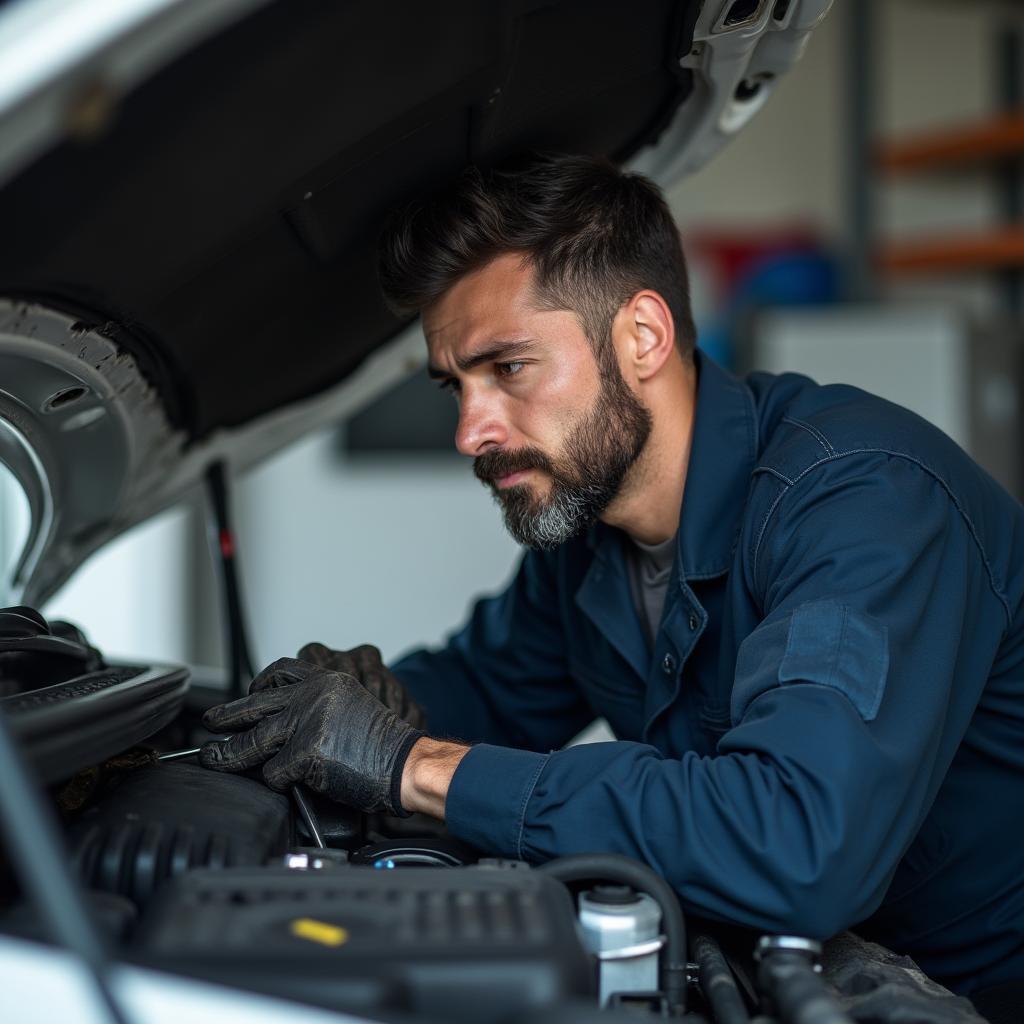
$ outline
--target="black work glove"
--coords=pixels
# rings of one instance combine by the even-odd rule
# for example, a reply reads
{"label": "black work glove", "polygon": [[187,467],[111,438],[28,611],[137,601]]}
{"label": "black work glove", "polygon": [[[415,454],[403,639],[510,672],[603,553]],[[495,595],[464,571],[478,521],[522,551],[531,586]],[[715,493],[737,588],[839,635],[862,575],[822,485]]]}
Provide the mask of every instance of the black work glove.
{"label": "black work glove", "polygon": [[371,645],[360,645],[349,651],[334,650],[319,643],[311,643],[304,646],[296,655],[297,659],[320,667],[353,676],[379,701],[415,728],[422,729],[426,727],[425,713],[415,701],[401,682],[386,667],[383,663],[379,649]]}
{"label": "black work glove", "polygon": [[410,749],[422,734],[373,697],[352,675],[334,672],[294,659],[279,659],[261,672],[252,683],[249,696],[206,711],[202,723],[213,732],[237,732],[226,740],[207,742],[198,755],[203,767],[224,771],[241,771],[261,765],[268,786],[282,792],[298,781],[339,802],[367,812],[378,811],[405,816],[400,800],[401,774]]}
{"label": "black work glove", "polygon": [[840,993],[839,1003],[851,1019],[859,1024],[983,1024],[984,1020],[966,997],[958,997],[927,976],[913,960],[867,940],[852,932],[844,932],[825,943],[823,959],[824,976],[831,986]]}

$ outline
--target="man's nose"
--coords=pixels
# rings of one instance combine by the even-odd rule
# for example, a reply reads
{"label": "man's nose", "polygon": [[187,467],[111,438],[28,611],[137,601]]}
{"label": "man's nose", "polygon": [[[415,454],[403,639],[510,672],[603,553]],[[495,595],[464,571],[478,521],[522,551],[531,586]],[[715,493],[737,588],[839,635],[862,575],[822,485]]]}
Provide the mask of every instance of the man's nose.
{"label": "man's nose", "polygon": [[456,448],[462,454],[472,457],[479,456],[494,447],[504,445],[508,439],[508,430],[500,409],[500,403],[490,399],[485,394],[465,388],[461,397],[459,419],[455,437]]}

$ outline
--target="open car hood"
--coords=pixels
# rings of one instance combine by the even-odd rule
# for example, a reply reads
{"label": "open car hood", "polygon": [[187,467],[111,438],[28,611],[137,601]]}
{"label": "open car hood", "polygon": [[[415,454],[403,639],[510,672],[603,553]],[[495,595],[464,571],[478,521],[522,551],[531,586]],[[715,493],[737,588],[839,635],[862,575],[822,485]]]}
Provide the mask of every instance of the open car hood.
{"label": "open car hood", "polygon": [[84,0],[21,0],[0,13],[0,366],[0,457],[24,488],[33,515],[29,543],[6,584],[9,603],[41,604],[101,543],[180,498],[216,459],[239,471],[315,427],[352,411],[419,365],[424,355],[418,329],[395,319],[385,308],[375,285],[375,237],[383,216],[397,204],[443,181],[471,162],[489,163],[529,148],[587,152],[630,162],[663,183],[704,163],[763,104],[776,78],[795,61],[832,0],[574,0],[376,4],[225,0],[212,4],[148,0],[99,7]]}

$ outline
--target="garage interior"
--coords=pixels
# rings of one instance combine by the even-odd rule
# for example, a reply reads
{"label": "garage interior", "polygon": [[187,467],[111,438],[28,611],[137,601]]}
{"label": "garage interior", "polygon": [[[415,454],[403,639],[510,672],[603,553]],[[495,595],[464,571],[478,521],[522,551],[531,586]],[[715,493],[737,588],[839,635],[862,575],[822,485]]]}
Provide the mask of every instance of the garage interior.
{"label": "garage interior", "polygon": [[[1024,244],[1021,233],[1024,84],[1024,19],[1013,3],[906,0],[846,3],[840,0],[762,110],[708,166],[677,183],[668,194],[688,259],[700,344],[731,369],[801,370],[821,382],[843,379],[908,406],[941,426],[1018,497],[1024,487],[1024,455],[1021,450],[1021,326],[1024,313]],[[371,641],[390,659],[413,646],[436,643],[462,620],[473,596],[500,589],[518,556],[488,496],[445,440],[453,422],[450,400],[436,395],[417,366],[399,397],[304,440],[239,479],[234,499],[240,563],[256,661],[263,663],[314,638],[338,648]],[[216,667],[226,664],[203,514],[197,501],[141,525],[95,554],[43,610],[50,616],[90,622],[90,636],[105,651]],[[339,615],[331,592],[342,565],[360,580],[361,597]],[[18,549],[19,505],[9,496],[0,553],[12,559]],[[410,393],[435,418],[430,430],[407,427]],[[867,359],[851,355],[851,338],[869,346]]]}
{"label": "garage interior", "polygon": [[[1024,6],[1007,0],[837,0],[797,64],[779,82],[762,110],[706,167],[674,184],[666,194],[684,242],[700,348],[735,373],[797,371],[821,383],[848,382],[909,408],[944,430],[1020,502],[1024,496]],[[314,640],[340,650],[370,643],[390,662],[412,649],[440,644],[463,620],[476,598],[502,590],[522,557],[489,496],[451,445],[455,407],[425,376],[425,352],[407,359],[402,374],[348,413],[230,481],[233,549],[252,666],[259,667]],[[187,499],[102,546],[40,609],[49,618],[84,624],[90,641],[112,659],[190,666],[201,687],[226,689],[239,668],[216,565],[224,534],[210,515],[209,495],[197,488]],[[450,892],[475,914],[510,915],[529,937],[545,983],[571,993],[585,967],[562,955],[571,942],[556,911],[561,889],[537,871],[535,881],[510,884],[506,894]],[[194,908],[245,902],[260,878],[224,880],[213,871],[194,873],[160,909],[167,927],[166,962],[201,978],[204,932]],[[0,569],[18,561],[29,525],[26,497],[0,464]],[[276,849],[290,812],[288,799],[270,792],[245,826]],[[378,897],[398,907],[396,933],[432,904],[430,890],[410,883]],[[218,775],[209,806],[196,813],[196,830],[213,835],[238,779]],[[84,826],[72,835],[97,879],[111,868]],[[123,791],[124,808],[166,797],[140,777]],[[317,975],[313,966],[278,994],[302,999]],[[572,742],[589,743],[615,738],[605,722],[596,721]],[[323,900],[347,898],[342,886],[317,877]],[[341,938],[313,923],[306,939],[328,945]],[[185,787],[198,783],[200,768],[176,766]],[[377,862],[368,846],[361,862],[390,870],[385,845]],[[434,966],[444,962],[448,936],[438,933]],[[368,952],[368,965],[387,958],[386,943]],[[304,836],[317,839],[318,821],[306,815]],[[299,882],[276,895],[298,899]],[[349,823],[324,820],[343,837]],[[215,495],[222,480],[207,478]]]}

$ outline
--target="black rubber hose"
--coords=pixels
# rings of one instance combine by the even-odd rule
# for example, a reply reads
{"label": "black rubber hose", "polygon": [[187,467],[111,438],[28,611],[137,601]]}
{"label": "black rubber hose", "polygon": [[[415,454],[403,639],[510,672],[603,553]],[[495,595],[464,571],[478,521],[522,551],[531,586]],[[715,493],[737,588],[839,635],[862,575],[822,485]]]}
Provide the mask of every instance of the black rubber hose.
{"label": "black rubber hose", "polygon": [[734,976],[717,941],[706,935],[696,935],[692,941],[693,958],[698,966],[701,989],[711,1008],[715,1024],[749,1024],[750,1020],[745,1003]]}
{"label": "black rubber hose", "polygon": [[796,951],[778,950],[764,955],[759,970],[760,985],[769,995],[777,1010],[776,1015],[783,1024],[853,1024],[851,1018],[843,1011],[806,955]]}
{"label": "black rubber hose", "polygon": [[660,969],[660,983],[667,999],[670,1014],[681,1016],[685,1011],[687,979],[687,949],[684,917],[676,894],[666,881],[647,866],[631,858],[614,854],[586,854],[555,859],[540,866],[540,870],[563,882],[603,881],[628,885],[652,897],[661,909],[666,943],[662,953]]}

